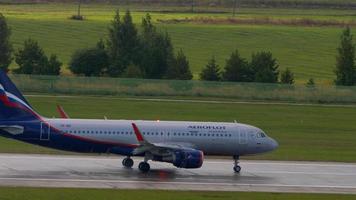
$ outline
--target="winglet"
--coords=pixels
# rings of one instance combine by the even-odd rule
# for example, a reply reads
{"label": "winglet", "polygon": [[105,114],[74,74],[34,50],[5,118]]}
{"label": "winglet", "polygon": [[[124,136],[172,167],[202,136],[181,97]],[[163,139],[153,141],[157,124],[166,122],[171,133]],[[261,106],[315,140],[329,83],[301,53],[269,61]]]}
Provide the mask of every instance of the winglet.
{"label": "winglet", "polygon": [[139,143],[140,142],[141,143],[145,141],[145,140],[143,136],[138,128],[135,123],[132,123],[132,126],[134,130],[134,132]]}
{"label": "winglet", "polygon": [[68,119],[69,117],[62,107],[59,105],[57,105],[57,110],[59,113],[62,119],[63,118]]}

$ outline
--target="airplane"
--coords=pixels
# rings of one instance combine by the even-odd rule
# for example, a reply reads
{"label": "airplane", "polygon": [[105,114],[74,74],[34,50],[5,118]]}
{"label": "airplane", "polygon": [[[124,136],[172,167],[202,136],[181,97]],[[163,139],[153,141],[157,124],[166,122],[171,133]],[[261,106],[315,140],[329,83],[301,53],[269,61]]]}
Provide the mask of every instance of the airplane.
{"label": "airplane", "polygon": [[143,157],[143,161],[139,163],[138,168],[143,173],[149,172],[150,168],[148,161],[156,161],[170,163],[179,168],[200,168],[204,160],[204,155],[232,156],[234,162],[233,171],[240,174],[239,160],[240,156],[250,155],[268,152],[278,148],[278,143],[259,128],[250,125],[239,123],[202,122],[180,121],[113,120],[103,119],[73,119],[68,117],[62,107],[56,107],[63,117],[59,118],[47,118],[40,115],[35,111],[9,78],[5,72],[0,71],[0,135],[6,137],[41,146],[67,151],[93,153],[109,153],[123,155],[122,165],[127,168],[133,168],[134,162],[131,157],[136,156]]}

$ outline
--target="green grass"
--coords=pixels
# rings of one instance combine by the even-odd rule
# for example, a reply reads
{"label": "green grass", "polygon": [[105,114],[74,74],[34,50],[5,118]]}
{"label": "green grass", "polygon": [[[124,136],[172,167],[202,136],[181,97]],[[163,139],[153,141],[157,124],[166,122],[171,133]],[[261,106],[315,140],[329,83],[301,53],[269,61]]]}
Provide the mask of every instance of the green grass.
{"label": "green grass", "polygon": [[0,187],[0,200],[45,200],[49,199],[54,200],[60,200],[64,199],[69,200],[96,200],[107,199],[130,200],[134,199],[139,200],[158,200],[162,199],[179,200],[200,200],[231,199],[238,200],[238,199],[261,200],[269,199],[278,200],[290,199],[291,200],[310,200],[308,199],[323,200],[335,199],[342,200],[355,199],[355,195],[327,194],[308,194],[286,193],[265,193],[259,192],[255,193],[249,192],[211,192],[203,191],[199,192],[187,191],[170,191],[148,190],[126,190],[98,189],[82,189],[42,188],[18,188]]}
{"label": "green grass", "polygon": [[[181,48],[185,51],[196,79],[200,71],[210,57],[215,55],[220,65],[224,66],[225,60],[234,49],[238,48],[244,57],[249,58],[251,53],[263,50],[271,51],[278,60],[282,69],[288,67],[292,69],[296,75],[297,82],[303,82],[312,77],[319,82],[331,83],[334,78],[333,69],[335,62],[336,50],[341,29],[336,27],[304,27],[261,25],[231,25],[187,24],[157,24],[161,29],[166,30],[170,33],[176,50]],[[75,21],[67,19],[75,12],[75,4],[37,4],[35,5],[1,5],[0,10],[8,19],[13,33],[12,40],[16,49],[20,47],[25,39],[30,37],[39,41],[47,53],[55,53],[67,65],[71,54],[77,49],[93,46],[101,38],[106,38],[107,28],[116,8],[124,9],[127,7],[107,5],[84,5],[82,11],[87,20],[83,21]],[[263,18],[268,17],[278,19],[291,19],[306,18],[322,20],[332,20],[347,21],[355,18],[352,10],[338,10],[316,9],[307,10],[297,9],[253,9],[249,8],[239,10],[238,18]],[[152,12],[153,21],[160,19],[179,19],[187,17],[205,16],[218,17],[230,17],[230,13],[216,14],[196,14],[176,12],[169,13]],[[145,12],[133,11],[134,22],[139,23]],[[134,10],[141,9],[136,6],[130,8]],[[12,67],[16,67],[13,62]]]}
{"label": "green grass", "polygon": [[[330,161],[356,162],[356,125],[355,121],[356,115],[356,107],[318,106],[270,105],[246,104],[220,104],[198,103],[164,102],[137,101],[117,99],[94,97],[62,98],[46,97],[32,97],[28,99],[38,111],[45,116],[49,117],[58,116],[55,108],[56,104],[61,104],[69,115],[74,118],[98,118],[123,119],[178,120],[207,121],[222,121],[231,122],[235,120],[240,122],[254,125],[263,129],[272,137],[277,139],[280,144],[280,148],[277,151],[259,156],[248,157],[254,159]],[[25,145],[9,139],[0,138],[0,152],[33,153],[61,153],[56,151],[29,145]]]}

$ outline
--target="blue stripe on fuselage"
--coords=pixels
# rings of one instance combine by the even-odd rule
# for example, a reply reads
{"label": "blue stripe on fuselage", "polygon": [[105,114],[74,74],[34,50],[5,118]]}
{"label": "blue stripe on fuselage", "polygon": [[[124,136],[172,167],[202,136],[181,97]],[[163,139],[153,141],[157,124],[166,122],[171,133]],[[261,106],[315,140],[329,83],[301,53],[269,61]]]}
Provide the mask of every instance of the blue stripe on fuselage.
{"label": "blue stripe on fuselage", "polygon": [[17,122],[13,121],[9,122],[0,122],[0,125],[5,125],[9,126],[13,125],[22,126],[24,127],[24,133],[17,135],[12,135],[3,131],[0,131],[0,135],[18,140],[29,143],[47,147],[61,150],[68,151],[87,153],[111,153],[125,155],[132,155],[134,147],[128,146],[110,144],[106,144],[103,142],[92,140],[91,141],[83,140],[74,137],[70,137],[70,135],[62,133],[58,130],[50,126],[50,133],[49,140],[41,140],[41,133],[40,135],[41,127],[41,120],[35,120],[33,121],[25,121]]}

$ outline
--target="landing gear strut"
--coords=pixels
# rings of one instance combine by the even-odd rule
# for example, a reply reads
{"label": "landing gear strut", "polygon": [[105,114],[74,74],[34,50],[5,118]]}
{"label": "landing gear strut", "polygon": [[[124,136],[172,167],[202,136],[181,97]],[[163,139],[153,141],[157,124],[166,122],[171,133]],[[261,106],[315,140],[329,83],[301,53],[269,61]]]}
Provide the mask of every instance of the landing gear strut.
{"label": "landing gear strut", "polygon": [[130,157],[127,157],[122,160],[122,165],[127,168],[131,168],[133,166],[134,162]]}
{"label": "landing gear strut", "polygon": [[239,157],[240,156],[236,155],[234,156],[233,157],[234,161],[234,165],[233,169],[235,173],[240,173],[241,169],[242,168],[238,165],[239,163]]}

